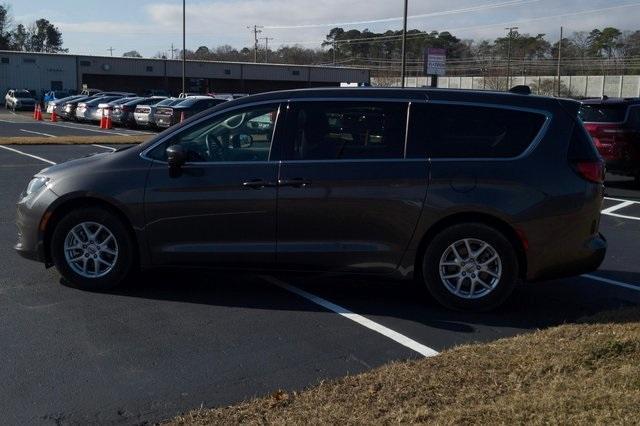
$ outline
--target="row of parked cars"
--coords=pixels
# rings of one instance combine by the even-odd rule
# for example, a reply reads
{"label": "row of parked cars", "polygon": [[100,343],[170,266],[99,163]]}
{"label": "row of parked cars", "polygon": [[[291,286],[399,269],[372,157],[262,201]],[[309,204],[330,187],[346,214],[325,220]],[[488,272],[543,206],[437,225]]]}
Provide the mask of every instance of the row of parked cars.
{"label": "row of parked cars", "polygon": [[[161,129],[169,127],[190,116],[224,102],[246,96],[246,94],[212,94],[183,93],[176,97],[165,96],[162,92],[156,93],[151,91],[144,96],[129,92],[105,92],[94,89],[84,91],[80,94],[67,94],[63,97],[56,97],[56,92],[46,93],[45,100],[46,112],[50,114],[55,112],[58,117],[64,120],[84,122],[99,122],[108,109],[113,124],[132,128],[136,127],[157,128]],[[8,90],[5,100],[6,108],[15,110],[20,109],[33,109],[38,102],[28,90]]]}

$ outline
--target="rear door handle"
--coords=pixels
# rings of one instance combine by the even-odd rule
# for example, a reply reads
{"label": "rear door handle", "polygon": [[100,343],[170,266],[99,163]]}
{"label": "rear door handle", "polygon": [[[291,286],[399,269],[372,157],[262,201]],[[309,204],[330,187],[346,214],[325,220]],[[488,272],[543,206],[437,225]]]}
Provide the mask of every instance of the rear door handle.
{"label": "rear door handle", "polygon": [[261,189],[265,187],[271,187],[275,186],[273,183],[259,179],[254,179],[242,183],[243,187],[254,189]]}
{"label": "rear door handle", "polygon": [[301,188],[306,187],[311,185],[312,181],[307,179],[301,178],[294,178],[292,179],[282,179],[278,180],[278,185],[281,186],[288,186],[292,187]]}

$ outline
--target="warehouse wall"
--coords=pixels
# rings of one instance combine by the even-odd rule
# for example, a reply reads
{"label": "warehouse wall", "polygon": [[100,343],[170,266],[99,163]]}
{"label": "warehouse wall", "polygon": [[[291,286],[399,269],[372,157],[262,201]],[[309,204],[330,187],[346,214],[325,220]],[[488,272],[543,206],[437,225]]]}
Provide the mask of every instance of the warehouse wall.
{"label": "warehouse wall", "polygon": [[[4,94],[10,88],[24,88],[35,91],[38,96],[58,85],[64,89],[81,90],[83,85],[104,90],[120,90],[140,93],[147,89],[165,89],[176,95],[182,90],[182,61],[176,60],[130,58],[0,51],[0,93]],[[369,70],[358,69],[278,64],[263,64],[199,61],[186,61],[187,85],[190,91],[255,93],[265,91],[309,87],[339,86],[341,82],[357,83],[369,81]]]}

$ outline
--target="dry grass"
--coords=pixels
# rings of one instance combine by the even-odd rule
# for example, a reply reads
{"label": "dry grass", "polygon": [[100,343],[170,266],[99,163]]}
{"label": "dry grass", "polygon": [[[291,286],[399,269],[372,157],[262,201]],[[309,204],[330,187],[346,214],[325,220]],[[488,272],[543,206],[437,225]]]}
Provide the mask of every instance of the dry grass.
{"label": "dry grass", "polygon": [[229,407],[210,410],[197,410],[173,419],[170,424],[226,424],[239,423],[262,424],[359,424],[404,423],[455,424],[637,424],[640,420],[640,310],[636,308],[598,315],[578,324],[565,325],[490,343],[455,348],[433,358],[391,364],[362,374],[324,383],[299,393],[279,391],[269,396]]}
{"label": "dry grass", "polygon": [[28,136],[10,137],[0,137],[0,145],[39,145],[43,144],[50,145],[72,145],[95,144],[127,144],[140,143],[149,139],[153,135],[142,135],[120,136],[116,135],[112,136],[61,136],[56,138],[35,136],[33,137]]}

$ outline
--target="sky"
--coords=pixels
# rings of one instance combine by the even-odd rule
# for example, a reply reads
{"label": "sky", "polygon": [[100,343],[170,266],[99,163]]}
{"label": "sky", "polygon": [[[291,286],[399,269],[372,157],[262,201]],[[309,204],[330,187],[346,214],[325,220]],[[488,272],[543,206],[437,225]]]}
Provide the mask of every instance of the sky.
{"label": "sky", "polygon": [[[263,26],[260,37],[270,37],[270,47],[297,43],[314,48],[319,47],[329,30],[335,26],[380,32],[389,29],[398,30],[402,28],[402,0],[186,0],[187,49],[194,49],[203,45],[210,47],[226,44],[239,48],[253,45],[253,32],[246,27],[257,25]],[[409,0],[409,16],[408,27],[428,31],[449,31],[463,39],[494,39],[505,34],[506,26],[520,26],[520,32],[534,34],[545,33],[550,41],[558,40],[560,26],[565,26],[565,34],[609,26],[627,30],[640,29],[640,0]],[[113,56],[119,56],[130,50],[137,50],[145,57],[164,51],[170,58],[172,42],[177,49],[182,45],[182,0],[0,0],[10,6],[15,22],[27,24],[41,17],[48,19],[62,30],[65,47],[72,53],[110,55],[108,49],[113,47]]]}

